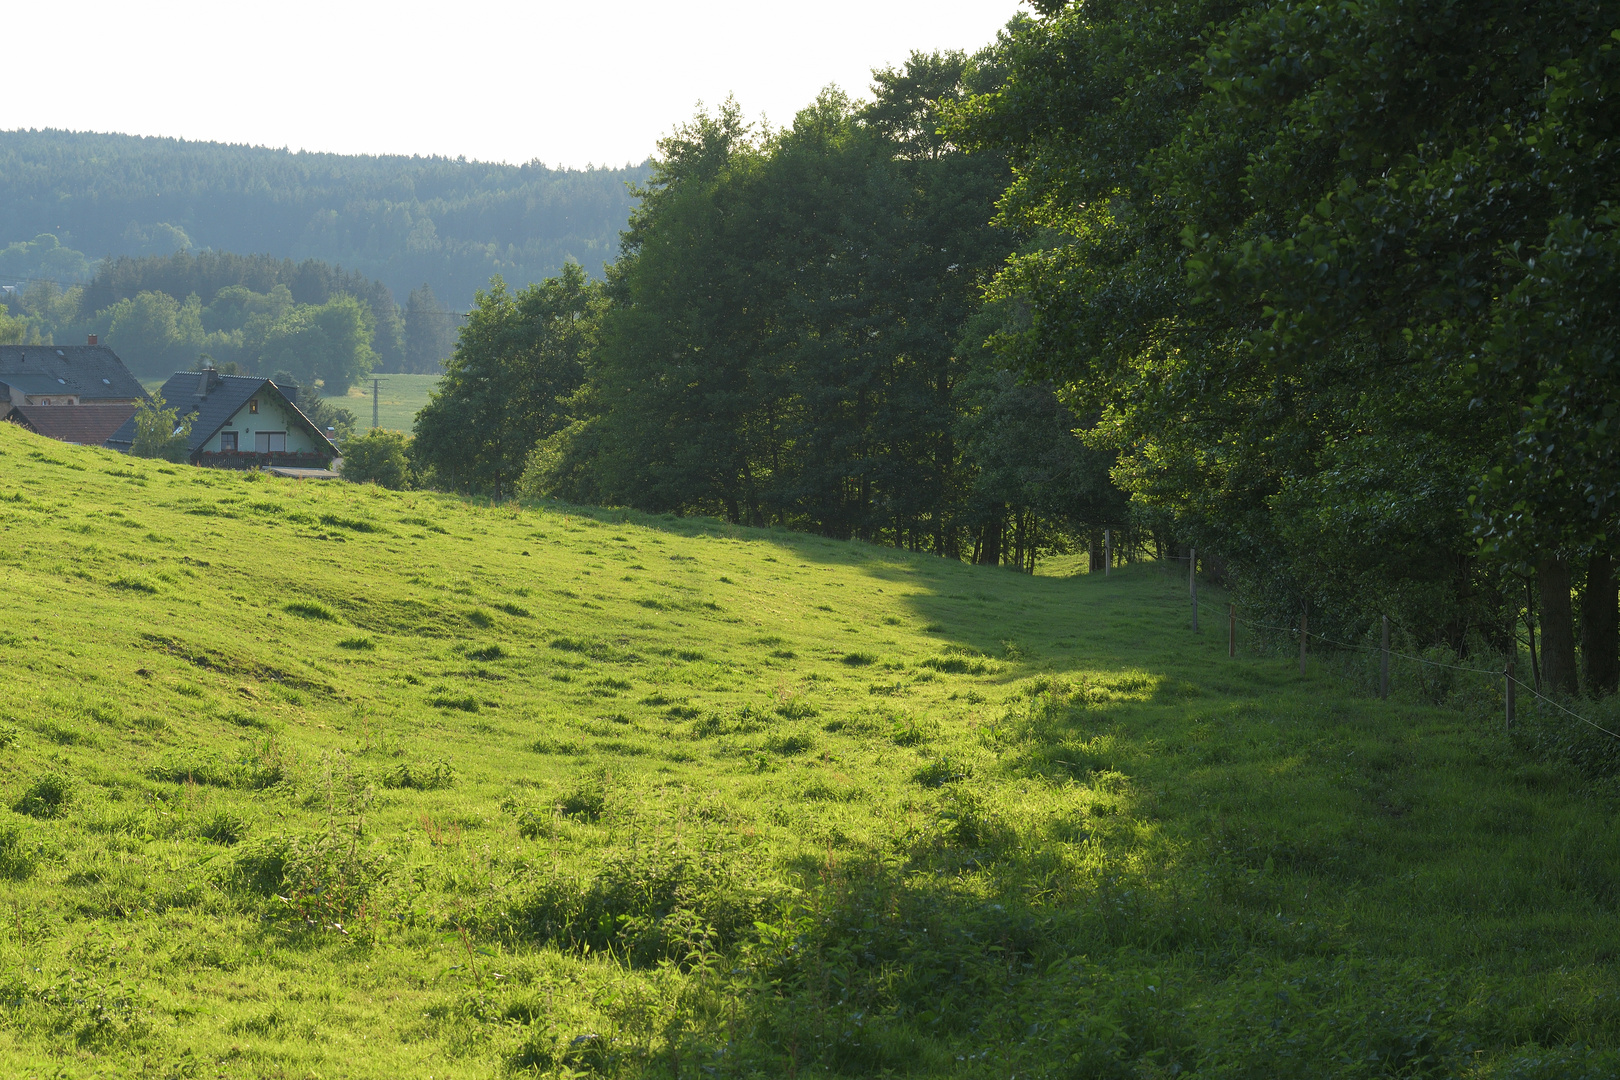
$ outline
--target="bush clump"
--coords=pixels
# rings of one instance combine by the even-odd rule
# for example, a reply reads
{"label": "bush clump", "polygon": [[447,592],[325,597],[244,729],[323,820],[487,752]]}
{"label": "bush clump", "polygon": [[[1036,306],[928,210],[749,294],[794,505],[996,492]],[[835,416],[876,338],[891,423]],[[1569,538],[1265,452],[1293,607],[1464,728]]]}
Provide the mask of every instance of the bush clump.
{"label": "bush clump", "polygon": [[393,490],[402,490],[410,487],[410,467],[408,453],[409,438],[402,433],[376,428],[363,435],[349,438],[343,444],[343,454],[339,471],[343,479],[357,483],[371,483]]}

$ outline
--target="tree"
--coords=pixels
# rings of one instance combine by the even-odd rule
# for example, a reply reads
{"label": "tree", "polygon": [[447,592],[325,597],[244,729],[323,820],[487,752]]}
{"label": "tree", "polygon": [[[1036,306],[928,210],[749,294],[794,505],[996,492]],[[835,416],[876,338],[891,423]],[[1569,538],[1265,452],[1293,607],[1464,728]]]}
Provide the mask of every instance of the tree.
{"label": "tree", "polygon": [[409,486],[410,469],[408,456],[409,442],[404,434],[384,429],[373,429],[364,435],[348,438],[343,444],[343,454],[340,472],[343,478],[358,483],[374,483],[393,490],[400,490]]}
{"label": "tree", "polygon": [[444,380],[416,418],[412,455],[418,466],[453,488],[491,493],[499,498],[511,494],[536,443],[569,424],[568,401],[584,380],[586,361],[594,347],[602,303],[602,285],[589,281],[578,264],[569,263],[561,275],[533,284],[514,295],[497,276],[488,292],[480,292],[445,371]]}
{"label": "tree", "polygon": [[301,385],[322,385],[328,395],[343,393],[372,370],[377,358],[370,344],[372,333],[371,312],[354,297],[338,296],[320,305],[296,306],[286,311],[267,332],[258,361],[260,369],[285,370]]}
{"label": "tree", "polygon": [[438,374],[454,349],[459,319],[445,310],[429,285],[425,283],[409,295],[404,316],[405,352],[405,371],[424,374]]}
{"label": "tree", "polygon": [[134,416],[135,432],[131,451],[135,456],[160,459],[183,464],[188,458],[188,442],[193,418],[178,419],[176,408],[167,408],[161,395],[154,395],[151,399],[138,402]]}
{"label": "tree", "polygon": [[27,344],[27,327],[26,320],[12,317],[4,306],[0,306],[0,344]]}
{"label": "tree", "polygon": [[[859,108],[834,87],[823,92],[786,130],[773,133],[747,125],[734,101],[698,117],[665,139],[609,280],[609,306],[580,425],[534,460],[538,475],[569,476],[568,488],[651,509],[717,513],[739,523],[779,522],[833,536],[878,539],[953,555],[960,551],[961,506],[971,470],[955,437],[959,384],[969,367],[960,344],[983,282],[1013,244],[1013,235],[988,224],[1006,169],[996,153],[971,157],[938,135],[940,110],[988,75],[960,53],[913,55],[903,70],[876,72],[873,103]],[[576,466],[588,457],[595,462],[589,484]]]}
{"label": "tree", "polygon": [[[1006,82],[958,112],[956,137],[1010,154],[1015,177],[1002,202],[1004,217],[1052,240],[1012,261],[997,290],[1030,316],[1005,342],[1030,374],[1055,379],[1078,405],[1101,416],[1122,456],[1118,474],[1140,504],[1168,513],[1182,534],[1229,557],[1253,597],[1290,618],[1308,595],[1347,625],[1388,612],[1424,638],[1462,646],[1476,633],[1503,648],[1516,595],[1502,589],[1502,564],[1543,568],[1548,588],[1568,594],[1567,563],[1599,540],[1598,517],[1577,528],[1576,476],[1538,467],[1531,445],[1539,399],[1571,418],[1557,392],[1537,399],[1545,359],[1502,348],[1501,314],[1562,205],[1590,207],[1615,171],[1606,166],[1606,113],[1585,133],[1549,130],[1565,78],[1598,87],[1615,5],[1451,5],[1440,0],[1342,6],[1193,4],[1150,9],[1053,3],[1001,47]],[[1532,521],[1528,490],[1547,501]],[[1558,445],[1580,456],[1566,426]]]}

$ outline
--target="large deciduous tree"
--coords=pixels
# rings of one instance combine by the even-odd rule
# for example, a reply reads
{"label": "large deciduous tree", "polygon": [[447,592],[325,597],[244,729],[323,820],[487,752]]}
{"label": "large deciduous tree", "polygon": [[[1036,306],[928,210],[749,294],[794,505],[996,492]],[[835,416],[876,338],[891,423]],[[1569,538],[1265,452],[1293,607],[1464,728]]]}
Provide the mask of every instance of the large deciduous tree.
{"label": "large deciduous tree", "polygon": [[[1500,589],[1499,567],[1538,570],[1556,684],[1573,688],[1570,565],[1613,553],[1606,435],[1617,396],[1608,380],[1607,207],[1617,177],[1610,158],[1613,3],[1536,4],[1395,0],[1349,5],[1205,2],[1169,5],[1041,2],[1043,17],[1002,49],[1006,80],[959,112],[958,135],[1009,154],[1015,175],[1002,204],[1006,220],[1052,239],[1013,261],[998,289],[1028,307],[1029,322],[1007,342],[1030,372],[1056,378],[1082,407],[1098,409],[1122,456],[1118,474],[1140,502],[1168,509],[1188,535],[1230,556],[1252,589],[1286,608],[1311,595],[1345,623],[1389,611],[1421,637],[1464,645],[1475,632],[1502,643],[1517,594]],[[1614,602],[1601,561],[1591,571],[1605,612]]]}

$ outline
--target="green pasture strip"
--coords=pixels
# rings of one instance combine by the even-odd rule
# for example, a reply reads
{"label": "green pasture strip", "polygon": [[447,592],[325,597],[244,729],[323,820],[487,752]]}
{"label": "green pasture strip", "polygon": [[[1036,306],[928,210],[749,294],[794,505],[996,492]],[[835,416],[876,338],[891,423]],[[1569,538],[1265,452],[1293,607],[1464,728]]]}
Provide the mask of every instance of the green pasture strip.
{"label": "green pasture strip", "polygon": [[1612,802],[1570,769],[1517,756],[1484,689],[1443,706],[1358,696],[1327,667],[1245,650],[1228,660],[1224,632],[1190,633],[1184,578],[1148,564],[1068,577],[1034,577],[855,543],[693,520],[559,506],[491,506],[447,496],[194,469],[57,444],[0,424],[0,981],[0,1073],[11,1076],[974,1076],[1614,1076],[1620,1019],[1620,847]]}
{"label": "green pasture strip", "polygon": [[[378,427],[408,433],[413,430],[416,416],[441,381],[441,374],[379,374],[380,383],[377,402]],[[354,412],[357,419],[357,431],[363,432],[370,429],[372,417],[372,386],[369,376],[336,403]]]}

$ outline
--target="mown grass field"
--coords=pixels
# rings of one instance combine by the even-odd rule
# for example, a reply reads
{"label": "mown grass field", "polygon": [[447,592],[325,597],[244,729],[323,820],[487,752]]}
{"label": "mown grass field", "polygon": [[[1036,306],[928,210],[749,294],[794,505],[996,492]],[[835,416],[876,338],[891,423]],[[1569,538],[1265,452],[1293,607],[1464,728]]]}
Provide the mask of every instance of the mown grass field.
{"label": "mown grass field", "polygon": [[[378,427],[410,434],[414,427],[415,417],[442,379],[442,375],[392,374],[379,374],[380,384],[377,399]],[[357,418],[357,432],[370,431],[372,416],[372,386],[369,378],[353,388],[337,403],[351,410]]]}
{"label": "mown grass field", "polygon": [[1572,769],[1526,758],[1503,738],[1489,695],[1376,702],[1331,671],[1252,651],[1228,660],[1223,633],[1189,632],[1183,580],[1142,564],[1105,576],[1031,577],[846,542],[607,511],[482,505],[448,497],[188,469],[57,444],[0,424],[0,665],[0,1075],[26,1077],[950,1076],[954,1077],[1615,1076],[1620,1035],[1620,847],[1613,802]]}

